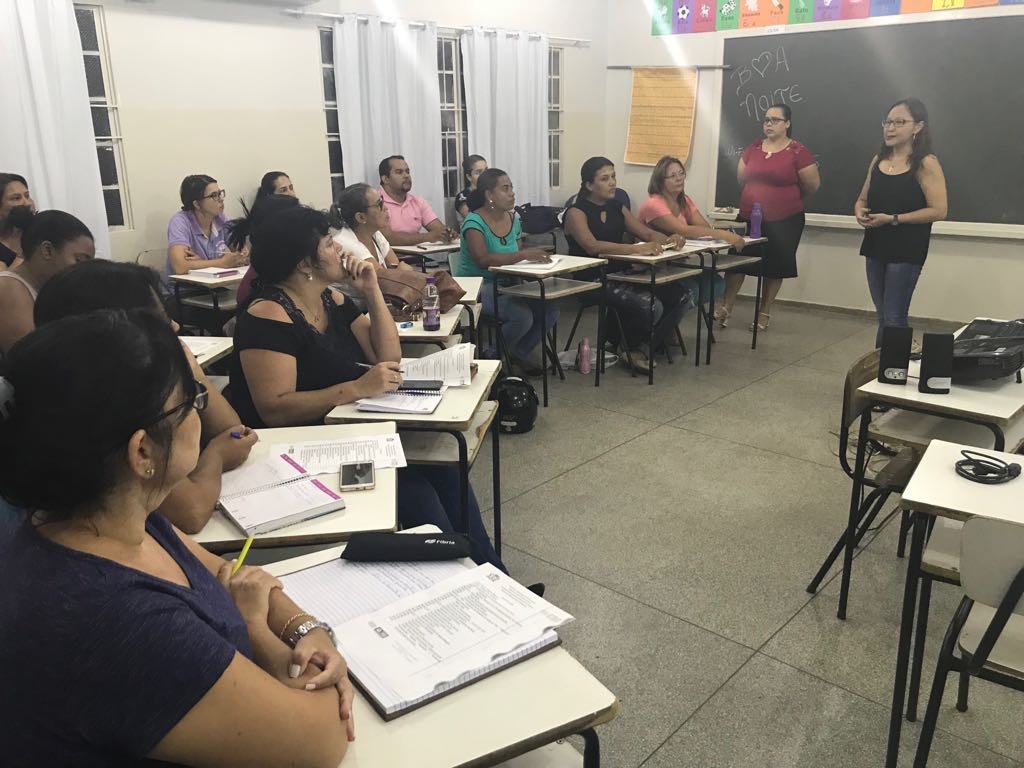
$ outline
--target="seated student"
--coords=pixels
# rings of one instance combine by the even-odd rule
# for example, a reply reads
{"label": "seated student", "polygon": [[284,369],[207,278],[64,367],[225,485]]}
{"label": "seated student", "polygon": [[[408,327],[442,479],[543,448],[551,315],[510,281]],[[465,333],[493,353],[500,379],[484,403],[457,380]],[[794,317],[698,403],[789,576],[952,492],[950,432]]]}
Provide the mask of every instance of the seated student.
{"label": "seated student", "polygon": [[[664,155],[654,167],[648,186],[649,197],[641,205],[636,216],[642,223],[666,235],[679,235],[690,239],[709,237],[727,242],[737,251],[741,251],[746,244],[742,237],[732,232],[712,228],[689,196],[685,194],[685,168],[679,158]],[[717,300],[724,294],[725,280],[716,274],[713,284],[714,295]],[[698,294],[698,284],[695,278],[682,282],[688,287],[695,302]],[[704,298],[709,299],[709,292],[705,289]]]}
{"label": "seated student", "polygon": [[477,189],[477,180],[481,173],[488,168],[487,161],[480,155],[474,154],[466,157],[461,164],[466,185],[456,196],[454,202],[454,209],[457,221],[460,227],[470,212],[469,200],[471,193]]}
{"label": "seated student", "polygon": [[[190,534],[198,533],[209,521],[220,495],[222,474],[244,462],[258,438],[255,432],[241,424],[237,414],[217,388],[212,385],[188,348],[183,345],[194,379],[207,391],[207,406],[201,415],[203,449],[194,470],[173,488],[159,510],[176,527]],[[52,278],[40,293],[35,305],[34,315],[37,328],[67,316],[78,315],[100,309],[147,309],[163,316],[176,333],[179,329],[177,324],[167,316],[159,299],[160,277],[154,270],[132,263],[95,260],[71,267]]]}
{"label": "seated student", "polygon": [[331,210],[336,225],[343,225],[333,237],[343,252],[360,260],[368,260],[376,269],[412,269],[409,265],[400,261],[382,231],[389,228],[389,212],[379,191],[364,183],[358,183],[345,187]]}
{"label": "seated student", "polygon": [[26,179],[22,175],[11,173],[0,173],[0,271],[16,266],[15,261],[22,255],[21,240],[22,232],[35,209],[35,205],[30,195]]}
{"label": "seated student", "polygon": [[276,194],[297,197],[294,186],[289,176],[285,173],[281,171],[271,171],[264,174],[260,182],[256,195],[257,200],[263,197]]}
{"label": "seated student", "polygon": [[[252,231],[270,216],[280,211],[299,206],[299,201],[296,195],[271,193],[263,196],[257,195],[251,209],[243,205],[244,215],[227,223],[228,233],[226,241],[228,248],[235,252],[249,252]],[[259,276],[250,264],[237,290],[237,302],[239,306],[244,305],[252,295],[255,283]]]}
{"label": "seated student", "polygon": [[[460,276],[479,276],[489,283],[497,277],[488,267],[509,265],[524,260],[542,263],[550,262],[549,254],[538,248],[523,248],[520,216],[514,211],[515,196],[510,178],[502,169],[490,168],[480,174],[476,189],[470,197],[472,210],[463,223],[460,251],[453,261],[453,274]],[[503,338],[511,356],[529,376],[542,372],[544,361],[531,361],[530,356],[541,341],[544,326],[550,331],[558,321],[559,313],[553,302],[545,302],[547,309],[546,319],[541,315],[542,302],[518,299],[500,294],[495,305],[493,285],[485,285],[480,293],[483,313],[500,318]],[[504,278],[510,284],[513,278]]]}
{"label": "seated student", "polygon": [[435,214],[427,201],[411,192],[412,185],[410,167],[402,155],[392,155],[382,160],[379,165],[382,197],[390,215],[390,225],[384,234],[392,245],[416,245],[433,241],[453,241],[458,234],[444,225]]}
{"label": "seated student", "polygon": [[80,220],[68,213],[56,209],[36,213],[27,225],[21,237],[24,254],[22,263],[13,269],[0,272],[0,353],[6,353],[13,344],[34,328],[33,307],[39,291],[53,276],[77,263],[93,259],[96,253],[92,233]]}
{"label": "seated student", "polygon": [[208,267],[227,268],[242,266],[248,262],[247,253],[230,250],[225,241],[227,233],[224,212],[224,199],[227,193],[220,188],[216,180],[207,175],[190,175],[183,179],[180,188],[181,211],[172,216],[168,225],[168,249],[167,274],[186,274],[189,270]]}
{"label": "seated student", "polygon": [[[565,228],[570,255],[599,256],[603,254],[658,254],[666,247],[677,247],[682,237],[676,236],[668,238],[643,224],[615,198],[616,178],[614,164],[605,157],[591,157],[581,167],[581,187],[573,205],[565,213]],[[607,306],[616,311],[622,323],[625,338],[619,339],[617,323],[608,322],[608,338],[610,343],[620,345],[627,365],[646,374],[653,363],[640,347],[648,337],[649,322],[653,312],[655,327],[655,349],[678,324],[689,305],[689,291],[677,282],[658,286],[653,302],[648,288],[608,282]],[[607,269],[609,273],[629,269],[624,263],[612,261]],[[639,243],[625,243],[627,237],[642,239]]]}
{"label": "seated student", "polygon": [[244,567],[233,575],[233,565],[209,553],[153,511],[195,465],[199,451],[200,415],[205,403],[180,344],[164,319],[149,311],[102,311],[57,320],[31,333],[11,350],[5,372],[15,405],[0,422],[0,495],[25,511],[15,534],[0,547],[0,663],[8,702],[0,726],[5,762],[10,766],[211,765],[338,765],[352,736],[351,696],[344,663],[323,624],[303,634],[296,629],[312,619],[284,595],[279,581],[257,567]]}
{"label": "seated student", "polygon": [[[330,234],[330,217],[325,213],[302,207],[281,212],[264,222],[254,233],[252,257],[264,287],[239,316],[234,338],[237,355],[231,377],[234,401],[243,420],[256,428],[321,424],[332,407],[397,389],[402,379],[399,369],[401,353],[397,331],[377,282],[377,272],[365,261],[343,256]],[[411,466],[398,470],[398,518],[403,527],[432,523],[449,532],[461,514],[458,471],[452,467]],[[474,494],[470,488],[469,531],[475,560],[503,567],[488,538]],[[368,316],[361,313],[340,293],[329,286],[340,281],[351,281],[367,296]]]}

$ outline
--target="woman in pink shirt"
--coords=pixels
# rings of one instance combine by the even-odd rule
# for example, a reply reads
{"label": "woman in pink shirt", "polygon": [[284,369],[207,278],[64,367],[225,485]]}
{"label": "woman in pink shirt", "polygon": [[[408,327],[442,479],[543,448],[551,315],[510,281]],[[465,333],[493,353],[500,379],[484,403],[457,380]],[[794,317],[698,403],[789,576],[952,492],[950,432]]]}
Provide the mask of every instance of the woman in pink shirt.
{"label": "woman in pink shirt", "polygon": [[[690,239],[708,237],[726,241],[739,252],[745,245],[743,238],[735,233],[712,228],[693,201],[684,191],[686,173],[682,161],[673,156],[663,156],[654,167],[648,187],[649,196],[640,207],[637,214],[640,221],[654,230],[670,236],[681,235]],[[724,280],[716,275],[712,285],[716,299],[722,296],[724,288]],[[682,281],[690,291],[695,304],[697,300],[698,284],[696,279]],[[706,283],[703,298],[708,300],[710,292]]]}
{"label": "woman in pink shirt", "polygon": [[[742,188],[740,204],[740,220],[749,221],[753,205],[760,202],[763,214],[762,235],[768,239],[762,250],[763,259],[759,267],[764,280],[761,310],[756,322],[759,330],[767,330],[772,307],[784,279],[797,276],[796,252],[801,238],[805,220],[803,198],[817,191],[820,185],[820,177],[816,161],[810,151],[802,144],[791,137],[791,108],[781,103],[768,108],[763,121],[763,138],[754,142],[745,149],[739,161],[737,175]],[[720,326],[725,327],[744,278],[742,273],[733,272],[728,276],[723,305],[715,314]]]}

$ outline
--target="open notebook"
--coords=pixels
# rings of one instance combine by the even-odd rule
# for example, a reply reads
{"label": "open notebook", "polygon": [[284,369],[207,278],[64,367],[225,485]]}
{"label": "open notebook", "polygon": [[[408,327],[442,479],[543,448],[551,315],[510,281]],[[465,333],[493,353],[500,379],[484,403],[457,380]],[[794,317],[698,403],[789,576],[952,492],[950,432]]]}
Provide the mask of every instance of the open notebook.
{"label": "open notebook", "polygon": [[366,563],[337,560],[281,577],[288,596],[332,626],[352,677],[384,720],[390,720],[560,643],[554,629],[572,620],[572,616],[543,600],[489,564],[470,569],[458,561],[428,562]]}
{"label": "open notebook", "polygon": [[358,411],[408,414],[432,414],[441,402],[443,397],[443,391],[411,390],[387,392],[372,398],[363,398],[356,401]]}
{"label": "open notebook", "polygon": [[552,255],[549,262],[534,262],[525,259],[503,267],[503,269],[509,269],[520,270],[530,272],[541,272],[550,271],[556,268],[563,257],[559,255]]}
{"label": "open notebook", "polygon": [[260,461],[248,463],[223,475],[219,507],[232,521],[248,535],[264,533],[345,508],[345,503],[341,496],[314,477],[290,455],[282,454]]}

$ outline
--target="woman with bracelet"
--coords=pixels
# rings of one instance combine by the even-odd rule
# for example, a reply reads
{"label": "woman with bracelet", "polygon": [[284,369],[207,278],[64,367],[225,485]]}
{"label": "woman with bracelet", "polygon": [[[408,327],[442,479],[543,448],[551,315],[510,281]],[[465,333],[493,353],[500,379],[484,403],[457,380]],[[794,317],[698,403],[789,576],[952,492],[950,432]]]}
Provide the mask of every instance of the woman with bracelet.
{"label": "woman with bracelet", "polygon": [[[252,259],[263,285],[249,305],[240,312],[234,336],[236,356],[231,375],[234,403],[243,421],[255,428],[322,424],[328,412],[336,406],[396,390],[403,380],[398,366],[402,356],[397,331],[377,281],[377,271],[366,261],[343,255],[330,233],[329,215],[301,206],[277,214],[255,230],[252,240]],[[453,466],[410,466],[398,469],[397,514],[403,528],[430,523],[450,532],[461,515],[460,476]],[[475,562],[489,562],[504,569],[484,526],[478,504],[470,486],[468,516],[471,550]],[[332,285],[341,282],[352,283],[366,298],[366,315]]]}
{"label": "woman with bracelet", "polygon": [[310,618],[283,594],[279,581],[257,567],[239,569],[203,549],[154,511],[196,464],[205,394],[197,387],[183,349],[164,318],[153,312],[103,310],[54,321],[32,332],[11,349],[0,385],[0,495],[26,512],[13,537],[0,544],[0,660],[6,697],[15,702],[0,720],[0,737],[8,764],[97,766],[149,764],[149,760],[180,765],[338,765],[353,737],[352,688],[328,628]]}
{"label": "woman with bracelet", "polygon": [[870,162],[867,176],[854,208],[857,221],[865,230],[860,253],[866,257],[867,282],[877,316],[876,348],[880,346],[883,330],[886,326],[907,327],[911,299],[928,252],[932,222],[943,220],[947,214],[947,193],[944,175],[937,157],[932,153],[927,111],[924,104],[916,98],[907,98],[893,105],[883,121],[883,140],[879,152]]}

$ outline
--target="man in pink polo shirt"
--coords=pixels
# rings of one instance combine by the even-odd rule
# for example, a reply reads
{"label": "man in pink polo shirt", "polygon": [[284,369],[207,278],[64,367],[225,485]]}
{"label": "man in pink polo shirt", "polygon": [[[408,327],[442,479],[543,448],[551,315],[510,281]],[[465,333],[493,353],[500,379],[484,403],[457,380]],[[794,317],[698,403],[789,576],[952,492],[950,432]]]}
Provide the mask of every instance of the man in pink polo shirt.
{"label": "man in pink polo shirt", "polygon": [[426,200],[411,193],[412,182],[410,168],[402,155],[392,155],[382,160],[379,165],[382,200],[389,214],[391,228],[384,234],[391,245],[418,245],[426,242],[441,241],[450,242],[458,237],[458,233],[448,228],[439,220]]}

